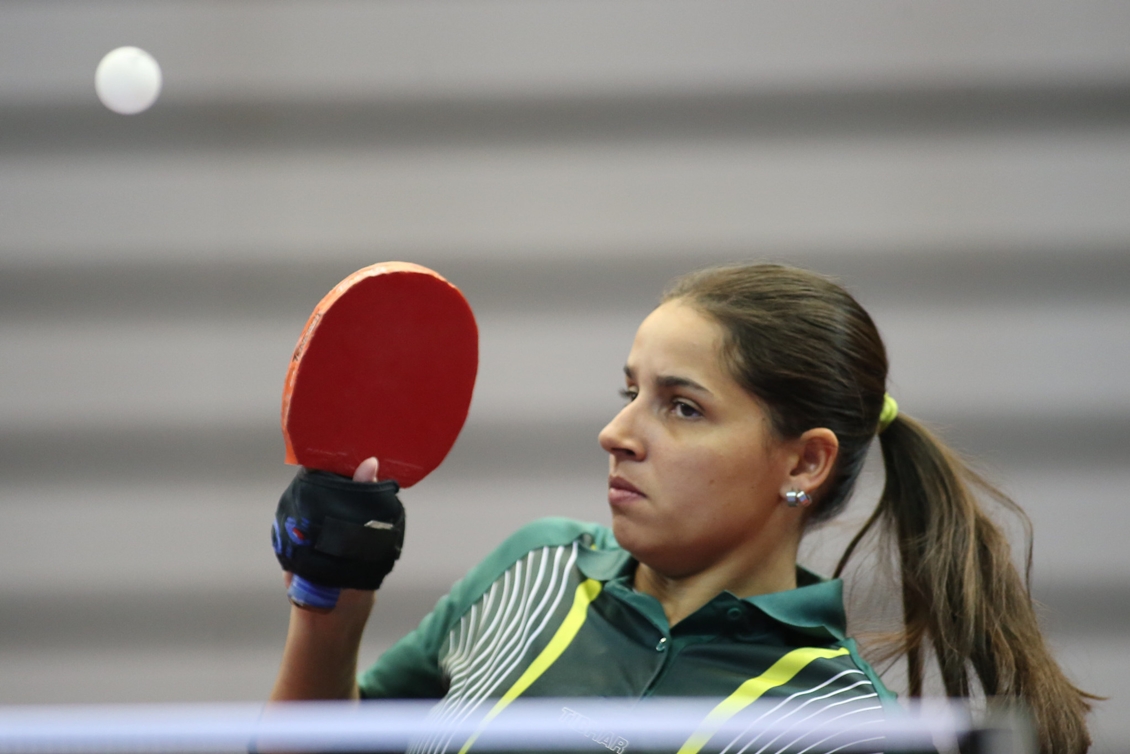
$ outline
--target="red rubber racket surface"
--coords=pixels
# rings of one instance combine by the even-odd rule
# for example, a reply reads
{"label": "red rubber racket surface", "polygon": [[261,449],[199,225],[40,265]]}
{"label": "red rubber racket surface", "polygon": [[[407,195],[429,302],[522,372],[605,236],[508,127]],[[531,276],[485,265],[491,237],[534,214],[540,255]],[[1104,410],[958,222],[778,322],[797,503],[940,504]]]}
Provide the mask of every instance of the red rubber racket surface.
{"label": "red rubber racket surface", "polygon": [[294,351],[285,382],[282,403],[282,426],[288,462],[350,477],[361,461],[373,455],[379,459],[379,479],[395,479],[403,487],[411,487],[440,465],[457,438],[468,413],[478,364],[478,331],[471,309],[458,289],[432,270],[411,263],[390,262],[370,266],[348,276],[323,298],[310,317]]}

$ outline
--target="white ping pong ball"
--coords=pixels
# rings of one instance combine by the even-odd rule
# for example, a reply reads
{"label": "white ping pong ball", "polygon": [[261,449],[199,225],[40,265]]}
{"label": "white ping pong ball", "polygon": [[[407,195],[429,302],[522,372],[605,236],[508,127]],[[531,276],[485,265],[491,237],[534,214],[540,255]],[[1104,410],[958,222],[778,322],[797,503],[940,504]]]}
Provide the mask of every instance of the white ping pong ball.
{"label": "white ping pong ball", "polygon": [[116,113],[127,115],[139,113],[150,107],[156,100],[160,92],[162,81],[161,70],[155,59],[147,52],[137,47],[125,46],[113,50],[104,56],[96,69],[95,78],[95,88],[98,97],[107,108]]}

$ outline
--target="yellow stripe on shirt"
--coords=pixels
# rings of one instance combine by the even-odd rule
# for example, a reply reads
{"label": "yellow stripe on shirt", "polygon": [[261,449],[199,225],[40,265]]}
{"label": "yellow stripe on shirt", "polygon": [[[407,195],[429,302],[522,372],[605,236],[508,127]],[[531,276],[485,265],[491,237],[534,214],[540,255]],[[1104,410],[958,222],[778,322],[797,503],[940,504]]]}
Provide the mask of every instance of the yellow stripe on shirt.
{"label": "yellow stripe on shirt", "polygon": [[833,658],[849,654],[848,650],[843,648],[833,650],[808,647],[791,651],[780,658],[762,674],[746,681],[712,710],[679,750],[677,754],[697,754],[725,722],[754,702],[769,690],[787,683],[814,660]]}
{"label": "yellow stripe on shirt", "polygon": [[461,749],[459,754],[466,754],[488,724],[542,675],[560,656],[573,641],[586,620],[588,607],[603,589],[601,583],[592,579],[587,579],[578,586],[575,592],[573,605],[558,629],[547,645],[509,689],[496,703]]}

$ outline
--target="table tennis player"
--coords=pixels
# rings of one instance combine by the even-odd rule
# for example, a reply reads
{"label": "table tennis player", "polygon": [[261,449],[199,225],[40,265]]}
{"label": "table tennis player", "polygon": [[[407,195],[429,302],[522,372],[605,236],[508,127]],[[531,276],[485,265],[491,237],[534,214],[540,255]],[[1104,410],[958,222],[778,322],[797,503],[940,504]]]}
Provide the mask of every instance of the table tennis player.
{"label": "table tennis player", "polygon": [[[1041,753],[1084,752],[1090,744],[1085,719],[1091,697],[1067,680],[1042,638],[1025,581],[1015,567],[1004,534],[986,513],[985,501],[1024,514],[968,468],[886,393],[888,365],[884,345],[870,316],[845,289],[814,273],[776,265],[754,264],[705,269],[676,280],[638,330],[625,363],[624,407],[598,435],[610,463],[611,528],[563,519],[542,520],[516,531],[451,589],[419,626],[358,675],[356,665],[361,632],[374,605],[375,591],[346,590],[328,614],[293,608],[287,642],[272,699],[437,698],[440,717],[478,706],[494,717],[516,697],[593,697],[710,696],[725,699],[710,717],[739,715],[755,699],[786,702],[781,711],[803,706],[809,722],[855,714],[860,726],[827,742],[798,727],[797,740],[776,740],[772,751],[826,751],[854,745],[885,749],[866,729],[895,699],[847,635],[840,580],[820,577],[797,565],[798,546],[807,528],[836,516],[846,505],[873,439],[879,438],[886,482],[877,507],[839,561],[837,577],[867,531],[886,530],[900,566],[905,631],[890,643],[888,656],[905,656],[909,696],[920,696],[928,666],[936,665],[947,696],[966,697],[976,692],[1021,699],[1032,712]],[[681,752],[741,750],[750,740],[713,740],[709,718],[690,731]],[[465,752],[475,743],[437,735],[414,750]],[[631,743],[610,732],[590,736],[592,751],[631,751]],[[355,484],[375,483],[377,462],[373,458],[356,468]]]}

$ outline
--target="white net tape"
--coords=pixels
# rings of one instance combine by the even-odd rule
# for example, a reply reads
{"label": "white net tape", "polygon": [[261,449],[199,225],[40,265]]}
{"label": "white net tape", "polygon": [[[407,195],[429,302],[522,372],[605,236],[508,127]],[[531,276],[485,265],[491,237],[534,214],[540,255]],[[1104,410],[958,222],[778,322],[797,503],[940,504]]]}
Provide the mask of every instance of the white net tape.
{"label": "white net tape", "polygon": [[436,721],[433,701],[338,702],[263,704],[12,706],[0,708],[0,752],[247,752],[406,751],[421,741],[443,739],[446,751],[539,750],[609,751],[621,754],[638,751],[717,752],[860,752],[931,750],[938,743],[944,749],[978,732],[964,709],[948,704],[885,717],[862,726],[848,717],[813,721],[760,702],[729,718],[716,712],[717,700],[691,699],[648,700],[629,705],[606,699],[545,699],[516,701],[496,716],[484,709],[455,720]]}

